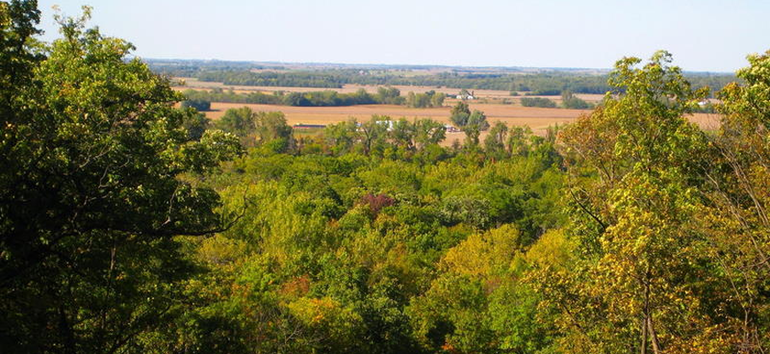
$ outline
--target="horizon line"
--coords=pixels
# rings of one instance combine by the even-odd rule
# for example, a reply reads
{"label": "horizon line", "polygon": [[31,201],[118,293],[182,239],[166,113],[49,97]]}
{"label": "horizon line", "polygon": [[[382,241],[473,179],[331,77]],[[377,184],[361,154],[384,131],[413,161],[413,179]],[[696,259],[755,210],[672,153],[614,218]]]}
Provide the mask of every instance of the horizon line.
{"label": "horizon line", "polygon": [[[479,69],[516,69],[547,70],[556,71],[560,70],[585,71],[594,71],[611,72],[613,68],[572,67],[565,66],[558,67],[550,66],[546,67],[528,66],[481,65],[459,65],[437,64],[406,64],[402,63],[398,64],[374,63],[356,63],[297,61],[279,61],[237,60],[210,58],[206,59],[196,58],[170,58],[144,57],[137,55],[132,56],[144,61],[192,61],[233,63],[287,65],[326,65],[360,67],[383,67],[392,66],[436,68],[456,68]],[[707,74],[718,74],[735,75],[735,72],[723,71],[702,71],[686,70],[680,66],[683,73]]]}

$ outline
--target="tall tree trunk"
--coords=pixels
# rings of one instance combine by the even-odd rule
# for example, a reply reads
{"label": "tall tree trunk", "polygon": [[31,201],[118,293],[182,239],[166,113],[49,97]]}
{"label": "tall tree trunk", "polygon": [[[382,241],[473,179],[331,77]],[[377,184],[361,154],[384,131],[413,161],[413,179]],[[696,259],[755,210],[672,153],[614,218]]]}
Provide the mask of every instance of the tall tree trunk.
{"label": "tall tree trunk", "polygon": [[645,313],[645,316],[641,324],[641,348],[640,353],[643,354],[647,354],[647,342],[648,334],[647,317]]}
{"label": "tall tree trunk", "polygon": [[651,315],[650,317],[647,318],[647,324],[649,328],[649,331],[652,342],[653,350],[655,354],[660,354],[661,352],[660,345],[654,327]]}

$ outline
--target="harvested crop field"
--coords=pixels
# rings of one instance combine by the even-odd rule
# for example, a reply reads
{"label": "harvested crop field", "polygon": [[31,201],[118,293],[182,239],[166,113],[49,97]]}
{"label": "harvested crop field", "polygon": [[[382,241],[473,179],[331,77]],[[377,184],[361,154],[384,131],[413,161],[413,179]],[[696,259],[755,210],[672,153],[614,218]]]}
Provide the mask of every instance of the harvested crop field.
{"label": "harvested crop field", "polygon": [[[450,107],[432,108],[410,108],[394,105],[367,105],[336,107],[300,107],[253,104],[221,103],[215,102],[211,105],[212,111],[206,112],[208,118],[217,119],[222,116],[227,109],[247,106],[256,111],[280,111],[284,113],[290,125],[299,124],[320,124],[325,125],[344,121],[350,118],[355,118],[360,121],[367,120],[374,114],[385,115],[395,119],[403,117],[410,119],[415,118],[430,118],[443,123],[449,123]],[[587,114],[591,110],[580,110],[549,108],[541,108],[496,104],[479,104],[471,103],[469,108],[483,111],[487,115],[489,122],[502,121],[509,125],[528,126],[535,132],[543,132],[547,127],[557,124],[566,124],[573,121],[582,114]],[[690,119],[704,129],[715,129],[718,125],[719,115],[711,114],[696,114]]]}
{"label": "harvested crop field", "polygon": [[[410,119],[415,118],[430,118],[443,123],[449,123],[450,107],[432,108],[419,109],[393,105],[366,105],[339,107],[302,107],[250,104],[224,103],[212,103],[212,111],[206,113],[209,118],[216,119],[222,116],[227,109],[247,106],[256,111],[280,111],[284,113],[290,125],[302,123],[307,124],[330,124],[344,121],[352,117],[360,120],[368,120],[371,116],[376,114],[389,116],[395,119],[403,117]],[[544,129],[551,125],[569,123],[581,114],[589,111],[560,109],[530,108],[508,105],[480,104],[470,104],[471,109],[480,109],[487,115],[489,122],[502,121],[510,125],[528,125],[534,130]]]}

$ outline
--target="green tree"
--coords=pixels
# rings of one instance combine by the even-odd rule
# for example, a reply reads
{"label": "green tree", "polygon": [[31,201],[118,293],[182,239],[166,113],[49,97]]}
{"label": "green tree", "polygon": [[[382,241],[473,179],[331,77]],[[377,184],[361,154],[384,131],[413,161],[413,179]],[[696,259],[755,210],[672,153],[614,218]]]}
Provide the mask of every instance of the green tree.
{"label": "green tree", "polygon": [[281,153],[286,152],[293,148],[295,144],[293,136],[293,129],[287,123],[283,112],[260,112],[255,115],[254,122],[254,127],[260,143],[264,145],[267,144],[273,144],[273,151]]}
{"label": "green tree", "polygon": [[488,154],[499,157],[503,157],[507,151],[505,145],[507,140],[508,130],[508,126],[504,123],[498,120],[492,127],[484,142],[485,144],[485,149]]}
{"label": "green tree", "polygon": [[446,99],[446,94],[439,92],[440,93],[436,93],[431,96],[431,106],[434,107],[442,107],[445,99]]}
{"label": "green tree", "polygon": [[292,92],[283,97],[283,104],[290,106],[309,106],[310,104],[309,100],[305,96],[302,92]]}
{"label": "green tree", "polygon": [[410,92],[408,93],[407,94],[406,101],[406,105],[410,107],[420,108],[422,106],[418,106],[417,97],[415,93],[414,92]]}
{"label": "green tree", "polygon": [[473,147],[478,146],[480,133],[488,129],[489,125],[483,112],[475,110],[471,113],[468,104],[463,101],[459,101],[450,111],[450,120],[460,129],[466,134],[465,145],[467,147]]}
{"label": "green tree", "polygon": [[39,57],[30,38],[38,18],[35,1],[0,2],[0,15],[4,44],[0,64],[3,68],[2,80],[15,85],[2,87],[3,132],[0,136],[0,161],[4,164],[0,177],[0,266],[0,346],[8,352],[102,352],[138,349],[137,337],[171,322],[178,313],[181,283],[193,269],[183,259],[175,235],[205,235],[222,229],[221,217],[214,210],[220,204],[215,191],[195,186],[178,178],[179,174],[208,172],[239,150],[233,137],[220,132],[205,132],[199,141],[192,141],[182,124],[193,112],[172,107],[181,97],[170,88],[166,80],[153,74],[139,59],[126,59],[133,47],[125,41],[102,36],[97,29],[83,29],[90,12],[86,7],[82,19],[59,18],[63,37],[46,48],[47,58]]}
{"label": "green tree", "polygon": [[203,113],[195,113],[186,115],[183,121],[183,127],[187,130],[189,139],[198,141],[201,139],[205,132],[209,127],[211,123],[210,121]]}
{"label": "green tree", "polygon": [[488,232],[470,236],[453,248],[449,249],[439,262],[439,277],[430,283],[430,289],[413,300],[408,309],[412,318],[418,342],[432,352],[451,351],[470,353],[477,352],[536,352],[548,347],[550,339],[548,326],[534,320],[537,316],[537,300],[532,291],[519,281],[513,265],[518,263],[513,261],[522,248],[519,232],[509,224]]}
{"label": "green tree", "polygon": [[442,93],[437,93],[432,90],[427,92],[415,94],[414,92],[409,92],[406,99],[406,105],[410,107],[419,108],[435,107],[439,107],[443,105],[443,102],[446,96]]}
{"label": "green tree", "polygon": [[187,99],[180,103],[181,108],[189,108],[187,107],[193,108],[199,111],[209,111],[211,108],[211,102],[207,100],[199,99]]}
{"label": "green tree", "polygon": [[707,198],[711,203],[704,206],[700,220],[704,225],[711,249],[709,254],[719,262],[719,271],[725,275],[730,285],[724,284],[722,296],[734,311],[728,314],[733,322],[742,324],[733,328],[733,334],[737,339],[734,348],[760,353],[770,349],[770,294],[762,289],[770,289],[770,264],[766,261],[770,252],[770,220],[767,215],[770,201],[770,150],[770,91],[770,51],[760,55],[756,54],[747,56],[750,66],[739,70],[736,75],[743,82],[729,84],[718,94],[721,102],[717,107],[722,114],[720,129],[710,139],[712,154],[705,169],[705,175],[708,182]]}
{"label": "green tree", "polygon": [[556,108],[556,104],[554,101],[547,98],[537,97],[522,97],[521,102],[522,106],[527,107],[553,108]]}
{"label": "green tree", "polygon": [[[581,339],[585,345],[575,345],[572,351],[613,352],[621,351],[654,352],[697,352],[711,348],[726,348],[729,343],[721,329],[724,323],[716,308],[711,306],[712,287],[719,283],[718,277],[704,275],[714,264],[701,250],[702,238],[694,214],[701,202],[698,179],[699,163],[705,150],[704,134],[684,117],[707,92],[693,91],[678,67],[670,66],[671,56],[666,52],[657,52],[646,65],[637,67],[641,59],[627,58],[618,61],[609,81],[620,92],[616,97],[608,94],[601,108],[569,127],[562,136],[572,162],[574,211],[570,231],[576,238],[581,251],[581,260],[575,263],[569,276],[538,275],[544,284],[538,285],[549,302],[560,307],[567,343]],[[591,174],[597,175],[596,179],[580,179]]]}
{"label": "green tree", "polygon": [[472,147],[478,146],[479,142],[479,137],[481,132],[487,130],[490,126],[488,122],[484,113],[478,110],[474,110],[472,114],[469,117],[466,125],[462,129],[466,136],[465,146]]}
{"label": "green tree", "polygon": [[414,124],[410,123],[407,119],[403,118],[393,122],[393,125],[390,131],[390,136],[393,143],[399,148],[404,151],[413,151],[414,149],[413,141],[416,133]]}
{"label": "green tree", "polygon": [[532,142],[532,130],[527,126],[514,126],[509,130],[506,142],[506,148],[509,154],[519,156],[525,156],[529,153]]}
{"label": "green tree", "polygon": [[360,131],[361,139],[363,146],[363,154],[370,155],[373,151],[381,155],[386,145],[386,141],[388,136],[388,130],[393,121],[389,116],[373,115],[369,121],[362,123]]}
{"label": "green tree", "polygon": [[415,132],[413,145],[419,150],[424,150],[427,146],[436,145],[443,141],[446,136],[446,130],[443,124],[433,120],[425,118],[421,119],[416,119],[413,123]]}
{"label": "green tree", "polygon": [[569,109],[586,109],[591,108],[589,104],[583,100],[577,97],[569,90],[562,91],[562,107]]}
{"label": "green tree", "polygon": [[402,104],[404,99],[404,98],[400,96],[401,92],[397,88],[391,87],[379,87],[377,94],[378,101],[384,104]]}
{"label": "green tree", "polygon": [[216,127],[226,132],[234,134],[239,137],[244,138],[254,134],[256,130],[256,124],[257,114],[251,110],[251,108],[245,106],[240,108],[234,108],[228,109],[220,119],[216,121]]}
{"label": "green tree", "polygon": [[350,120],[329,125],[324,130],[324,138],[328,146],[330,147],[332,154],[337,155],[349,152],[357,141],[358,122],[354,119],[350,119]]}
{"label": "green tree", "polygon": [[452,108],[450,112],[450,120],[453,124],[459,128],[461,128],[467,124],[471,113],[470,109],[467,103],[463,101],[459,101]]}

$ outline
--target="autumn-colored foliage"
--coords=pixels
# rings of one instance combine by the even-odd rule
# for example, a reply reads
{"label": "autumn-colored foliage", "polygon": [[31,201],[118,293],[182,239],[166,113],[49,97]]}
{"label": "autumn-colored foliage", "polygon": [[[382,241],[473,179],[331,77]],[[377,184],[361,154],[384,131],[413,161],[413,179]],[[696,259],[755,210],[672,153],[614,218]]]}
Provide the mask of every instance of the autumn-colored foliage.
{"label": "autumn-colored foliage", "polygon": [[461,102],[452,110],[452,119],[469,137],[450,149],[441,145],[446,136],[443,125],[430,119],[396,120],[377,115],[360,124],[354,119],[326,127],[322,136],[296,139],[283,114],[236,109],[213,125],[191,108],[175,108],[180,96],[138,59],[128,59],[132,45],[84,27],[90,9],[82,19],[60,18],[64,39],[46,45],[34,38],[39,14],[34,1],[0,2],[0,235],[0,347],[2,352],[301,353],[768,353],[770,342],[770,53],[749,56],[749,66],[736,74],[741,80],[718,93],[722,123],[718,131],[704,132],[687,119],[709,92],[693,89],[667,52],[656,52],[648,62],[632,57],[618,61],[608,83],[613,89],[597,107],[567,127],[551,127],[540,137],[528,129],[496,123],[481,147],[479,133],[490,127],[485,115]]}

